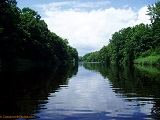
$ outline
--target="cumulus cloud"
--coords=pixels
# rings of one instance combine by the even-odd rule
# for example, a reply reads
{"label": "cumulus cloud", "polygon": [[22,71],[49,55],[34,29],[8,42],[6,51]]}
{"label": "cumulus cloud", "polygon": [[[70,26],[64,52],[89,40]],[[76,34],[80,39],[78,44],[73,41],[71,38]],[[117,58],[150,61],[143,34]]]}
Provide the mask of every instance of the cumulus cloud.
{"label": "cumulus cloud", "polygon": [[[111,3],[107,2],[103,2],[105,1],[93,3],[95,2],[83,2],[68,1],[64,2],[53,2],[49,4],[39,5],[36,6],[42,8],[43,11],[45,16],[43,18],[48,25],[49,29],[53,32],[62,37],[68,39],[70,45],[78,49],[79,55],[83,55],[87,53],[96,51],[98,50],[109,43],[109,39],[111,39],[111,35],[115,32],[120,30],[121,29],[129,26],[133,26],[137,24],[144,23],[149,23],[149,18],[145,15],[147,10],[147,6],[142,8],[137,12],[136,12],[131,8],[130,7],[121,9],[117,9],[112,7],[103,9],[99,9],[102,7],[99,6],[103,6]],[[83,9],[86,7],[90,7],[93,9],[87,10]],[[98,8],[98,9],[94,9],[94,8]]]}
{"label": "cumulus cloud", "polygon": [[136,22],[136,24],[145,23],[145,24],[149,24],[150,23],[149,18],[150,20],[150,17],[146,15],[148,10],[147,6],[142,7],[140,10],[139,10],[137,14],[138,18]]}

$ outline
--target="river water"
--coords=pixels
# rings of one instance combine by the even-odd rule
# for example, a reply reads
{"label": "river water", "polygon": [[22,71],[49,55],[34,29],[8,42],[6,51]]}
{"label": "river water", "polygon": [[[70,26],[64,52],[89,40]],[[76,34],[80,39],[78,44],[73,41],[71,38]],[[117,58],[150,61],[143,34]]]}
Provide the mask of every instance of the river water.
{"label": "river water", "polygon": [[1,95],[0,108],[0,116],[10,116],[21,115],[36,116],[36,120],[106,120],[111,119],[111,120],[140,119],[138,120],[147,119],[160,119],[160,72],[159,68],[148,67],[138,66],[110,66],[105,64],[97,63],[79,63],[79,66],[71,67],[63,66],[51,68],[39,68],[27,69],[25,68],[1,70],[0,78],[2,82],[0,91]]}

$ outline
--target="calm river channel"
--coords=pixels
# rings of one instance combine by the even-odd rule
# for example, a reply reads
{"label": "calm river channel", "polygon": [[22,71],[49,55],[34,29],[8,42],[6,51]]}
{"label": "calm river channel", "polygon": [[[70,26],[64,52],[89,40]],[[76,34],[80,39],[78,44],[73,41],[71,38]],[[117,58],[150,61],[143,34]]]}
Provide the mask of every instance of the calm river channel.
{"label": "calm river channel", "polygon": [[[0,78],[1,82],[0,91],[0,117],[7,116],[14,116],[18,115],[25,116],[29,116],[36,117],[33,119],[40,120],[111,120],[124,120],[131,119],[140,120],[147,119],[145,120],[152,119],[150,120],[160,119],[160,68],[149,67],[139,66],[112,66],[100,63],[79,63],[79,65],[73,67],[61,66],[59,67],[55,66],[54,68],[50,67],[28,68],[19,67],[14,68],[0,69]],[[22,120],[27,118],[21,118]]]}

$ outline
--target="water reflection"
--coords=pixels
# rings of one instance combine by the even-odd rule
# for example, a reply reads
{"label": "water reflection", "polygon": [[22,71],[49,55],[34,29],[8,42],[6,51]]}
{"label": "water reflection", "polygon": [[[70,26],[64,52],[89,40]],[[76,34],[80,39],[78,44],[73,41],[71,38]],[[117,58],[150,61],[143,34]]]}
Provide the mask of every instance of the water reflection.
{"label": "water reflection", "polygon": [[159,95],[154,94],[153,86],[158,93],[159,87],[158,89],[159,84],[142,75],[142,71],[138,69],[133,67],[121,66],[109,66],[104,64],[96,63],[81,63],[78,69],[77,75],[69,79],[67,86],[61,86],[61,89],[52,93],[51,92],[51,97],[48,97],[48,103],[43,106],[48,109],[44,110],[40,110],[35,116],[40,116],[41,119],[47,119],[58,120],[64,119],[68,120],[73,119],[83,119],[87,120],[108,119],[150,119],[155,118],[153,119],[158,119],[159,113],[158,115],[158,111],[159,106],[157,104],[159,100]]}
{"label": "water reflection", "polygon": [[57,66],[50,68],[36,68],[28,69],[20,67],[20,69],[15,68],[11,69],[1,70],[0,75],[1,82],[0,91],[1,96],[0,101],[0,115],[34,115],[40,117],[36,119],[42,120],[47,119],[55,120],[59,120],[66,119],[64,120],[79,119],[90,120],[123,119],[160,119],[160,113],[160,72],[159,68],[151,68],[139,66],[124,66],[110,65],[99,63],[80,63],[79,67],[61,66]]}
{"label": "water reflection", "polygon": [[63,66],[43,67],[35,67],[33,68],[21,66],[19,67],[15,67],[1,68],[0,77],[0,83],[1,81],[0,88],[0,115],[14,116],[17,115],[31,115],[35,113],[38,110],[43,108],[43,104],[46,104],[49,94],[50,93],[54,92],[61,88],[61,85],[67,85],[68,83],[68,78],[72,77],[72,76],[77,74],[77,70],[78,70],[77,66],[75,67]]}
{"label": "water reflection", "polygon": [[125,102],[128,102],[128,106],[137,106],[137,109],[139,106],[139,109],[148,108],[150,115],[156,116],[159,117],[160,115],[160,92],[159,94],[160,88],[160,70],[159,68],[143,66],[123,66],[113,65],[111,66],[103,64],[84,64],[84,67],[87,69],[92,70],[99,71],[104,78],[108,78],[111,83],[111,87],[112,89],[116,94],[116,96],[123,98]]}

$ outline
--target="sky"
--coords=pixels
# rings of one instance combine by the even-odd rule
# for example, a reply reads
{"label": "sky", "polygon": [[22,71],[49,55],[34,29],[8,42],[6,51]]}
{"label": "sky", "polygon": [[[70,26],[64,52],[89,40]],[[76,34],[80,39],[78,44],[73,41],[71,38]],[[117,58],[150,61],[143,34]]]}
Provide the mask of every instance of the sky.
{"label": "sky", "polygon": [[98,51],[104,46],[106,46],[114,33],[122,29],[122,28],[131,27],[141,23],[150,24],[149,16],[147,16],[147,6],[155,3],[159,0],[17,0],[18,4],[16,5],[20,8],[28,7],[38,12],[42,18],[47,23],[49,30],[55,33],[59,36],[65,39],[68,39],[69,45],[70,45],[78,50],[79,56],[82,56],[88,53]]}

